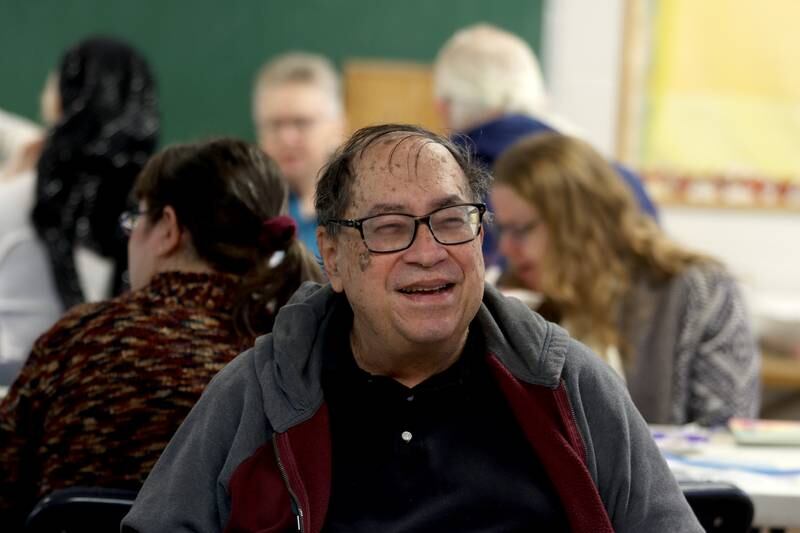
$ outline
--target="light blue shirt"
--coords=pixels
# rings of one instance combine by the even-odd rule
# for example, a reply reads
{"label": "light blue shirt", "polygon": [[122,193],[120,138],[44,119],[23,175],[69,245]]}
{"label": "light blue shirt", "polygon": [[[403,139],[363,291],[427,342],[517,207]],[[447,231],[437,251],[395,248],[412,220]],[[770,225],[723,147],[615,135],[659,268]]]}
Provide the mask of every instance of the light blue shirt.
{"label": "light blue shirt", "polygon": [[317,247],[316,234],[316,229],[318,224],[316,216],[309,218],[303,216],[300,210],[300,199],[295,195],[290,193],[289,202],[289,214],[296,222],[298,230],[298,237],[301,241],[315,257],[319,259],[320,255]]}

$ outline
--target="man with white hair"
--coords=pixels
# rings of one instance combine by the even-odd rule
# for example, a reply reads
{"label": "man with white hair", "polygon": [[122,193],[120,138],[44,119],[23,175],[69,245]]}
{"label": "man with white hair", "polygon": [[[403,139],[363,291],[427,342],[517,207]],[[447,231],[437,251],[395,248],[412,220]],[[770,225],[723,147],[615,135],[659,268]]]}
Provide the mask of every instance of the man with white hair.
{"label": "man with white hair", "polygon": [[[531,48],[519,37],[493,25],[482,23],[459,30],[447,41],[439,52],[434,65],[434,87],[437,106],[448,129],[460,133],[453,138],[458,143],[468,145],[489,169],[500,154],[524,135],[569,129],[548,111],[547,97],[539,64]],[[629,169],[615,164],[618,172],[632,190],[642,210],[653,217],[657,217],[656,208],[648,196],[639,177]],[[488,233],[484,248],[489,264],[494,262],[495,244]]]}
{"label": "man with white hair", "polygon": [[344,107],[339,76],[330,61],[319,55],[300,52],[292,52],[274,58],[263,66],[256,79],[253,92],[253,118],[260,147],[277,162],[290,187],[290,214],[297,223],[299,236],[308,249],[318,256],[316,237],[317,218],[314,209],[314,193],[318,174],[328,158],[343,140],[345,129]]}

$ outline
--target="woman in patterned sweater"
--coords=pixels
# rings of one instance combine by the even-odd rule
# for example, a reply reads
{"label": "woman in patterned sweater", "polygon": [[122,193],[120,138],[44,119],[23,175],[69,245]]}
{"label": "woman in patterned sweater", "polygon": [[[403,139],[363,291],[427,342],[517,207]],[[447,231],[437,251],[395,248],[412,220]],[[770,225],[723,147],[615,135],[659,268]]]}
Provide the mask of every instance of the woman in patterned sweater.
{"label": "woman in patterned sweater", "polygon": [[502,253],[508,258],[511,268],[508,278],[545,296],[544,310],[563,324],[572,334],[605,356],[625,379],[635,405],[649,423],[682,423],[723,424],[732,416],[757,416],[760,402],[760,357],[736,283],[719,263],[707,257],[687,251],[669,239],[660,228],[637,209],[635,201],[603,157],[582,141],[558,134],[543,134],[523,139],[502,155],[495,165],[496,182],[492,192]]}
{"label": "woman in patterned sweater", "polygon": [[9,530],[17,530],[36,501],[55,489],[80,485],[137,489],[210,379],[239,352],[253,344],[254,337],[270,331],[274,311],[285,303],[302,281],[322,279],[319,268],[294,235],[294,223],[286,216],[287,188],[274,163],[257,148],[237,140],[223,139],[200,144],[171,147],[151,159],[138,177],[135,192],[139,208],[123,215],[120,222],[129,233],[129,266],[132,291],[108,301],[76,306],[36,342],[24,369],[0,405],[0,523]]}

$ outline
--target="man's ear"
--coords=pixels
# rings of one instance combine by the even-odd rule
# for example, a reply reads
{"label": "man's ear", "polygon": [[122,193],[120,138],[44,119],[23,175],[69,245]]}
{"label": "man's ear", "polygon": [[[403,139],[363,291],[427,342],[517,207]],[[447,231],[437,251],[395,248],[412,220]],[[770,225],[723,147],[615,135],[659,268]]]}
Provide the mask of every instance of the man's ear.
{"label": "man's ear", "polygon": [[316,231],[317,243],[323,262],[323,267],[332,287],[335,292],[343,292],[342,277],[339,270],[338,259],[338,252],[337,239],[329,235],[324,226],[318,226]]}
{"label": "man's ear", "polygon": [[176,214],[174,208],[170,206],[165,206],[162,211],[162,215],[154,229],[158,232],[158,244],[155,252],[160,256],[165,257],[170,256],[181,250],[183,245],[182,240],[184,232],[181,227]]}

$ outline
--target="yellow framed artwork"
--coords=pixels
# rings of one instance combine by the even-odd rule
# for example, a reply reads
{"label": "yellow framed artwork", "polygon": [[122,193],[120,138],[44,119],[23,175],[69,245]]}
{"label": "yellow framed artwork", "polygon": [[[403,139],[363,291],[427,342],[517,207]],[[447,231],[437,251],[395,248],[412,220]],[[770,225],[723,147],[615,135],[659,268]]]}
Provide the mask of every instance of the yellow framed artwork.
{"label": "yellow framed artwork", "polygon": [[640,169],[652,193],[661,202],[727,207],[800,209],[800,36],[795,26],[800,17],[800,3],[795,0],[771,0],[762,3],[751,0],[627,0],[620,109],[619,158]]}

